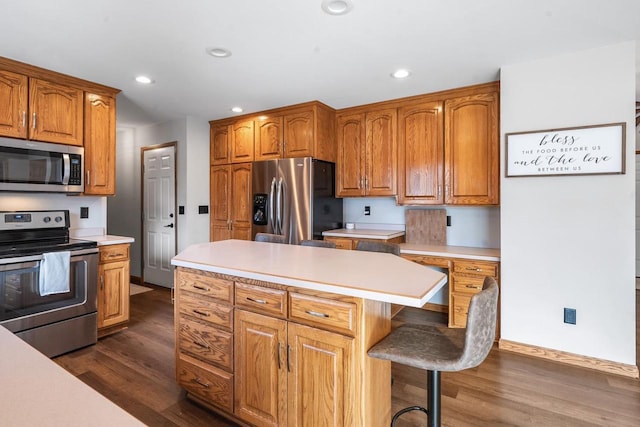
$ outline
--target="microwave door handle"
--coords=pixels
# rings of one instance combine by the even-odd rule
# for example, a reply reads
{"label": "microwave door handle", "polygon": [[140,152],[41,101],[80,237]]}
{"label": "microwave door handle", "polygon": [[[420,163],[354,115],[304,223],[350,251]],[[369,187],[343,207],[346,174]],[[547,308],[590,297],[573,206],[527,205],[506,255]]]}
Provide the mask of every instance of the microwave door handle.
{"label": "microwave door handle", "polygon": [[269,195],[269,207],[268,211],[269,221],[273,233],[276,233],[275,210],[274,199],[276,191],[276,179],[274,176],[271,183]]}
{"label": "microwave door handle", "polygon": [[70,176],[70,158],[69,154],[65,153],[63,154],[62,155],[64,168],[62,182],[63,185],[68,185]]}

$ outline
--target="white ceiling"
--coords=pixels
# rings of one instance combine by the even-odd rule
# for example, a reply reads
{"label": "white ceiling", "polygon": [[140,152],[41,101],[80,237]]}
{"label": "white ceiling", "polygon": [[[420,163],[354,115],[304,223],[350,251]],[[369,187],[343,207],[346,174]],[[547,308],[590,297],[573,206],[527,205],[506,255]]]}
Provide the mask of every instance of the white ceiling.
{"label": "white ceiling", "polygon": [[[334,109],[496,80],[501,66],[640,38],[640,0],[353,0],[353,10],[345,16],[332,16],[321,11],[321,0],[22,0],[3,2],[0,30],[0,55],[123,90],[118,99],[118,126],[135,126],[191,115],[209,120],[231,116],[230,108],[239,105],[251,112],[318,99]],[[231,58],[216,59],[205,52],[210,47],[223,47],[232,51]],[[399,66],[412,70],[412,77],[402,81],[393,80],[389,74]],[[137,74],[147,74],[156,82],[144,87],[133,81]]]}

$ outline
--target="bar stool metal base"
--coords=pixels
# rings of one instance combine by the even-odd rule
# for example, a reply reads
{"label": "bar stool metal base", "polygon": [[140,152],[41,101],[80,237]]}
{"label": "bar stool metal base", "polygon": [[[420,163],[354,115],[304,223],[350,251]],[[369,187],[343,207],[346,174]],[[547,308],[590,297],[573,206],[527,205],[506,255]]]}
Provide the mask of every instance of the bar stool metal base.
{"label": "bar stool metal base", "polygon": [[424,412],[427,416],[427,427],[441,427],[441,384],[440,371],[428,371],[427,373],[427,393],[428,409],[420,406],[413,406],[402,409],[395,414],[394,415],[391,422],[391,427],[394,427],[396,420],[403,414],[416,410]]}

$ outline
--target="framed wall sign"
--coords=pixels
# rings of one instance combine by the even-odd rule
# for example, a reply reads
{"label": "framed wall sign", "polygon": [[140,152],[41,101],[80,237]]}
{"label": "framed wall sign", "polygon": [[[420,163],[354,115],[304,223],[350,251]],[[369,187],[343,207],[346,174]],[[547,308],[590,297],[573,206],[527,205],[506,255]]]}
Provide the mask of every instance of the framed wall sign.
{"label": "framed wall sign", "polygon": [[609,174],[625,174],[625,135],[626,123],[608,124],[506,134],[506,160],[505,177],[549,176],[572,175]]}

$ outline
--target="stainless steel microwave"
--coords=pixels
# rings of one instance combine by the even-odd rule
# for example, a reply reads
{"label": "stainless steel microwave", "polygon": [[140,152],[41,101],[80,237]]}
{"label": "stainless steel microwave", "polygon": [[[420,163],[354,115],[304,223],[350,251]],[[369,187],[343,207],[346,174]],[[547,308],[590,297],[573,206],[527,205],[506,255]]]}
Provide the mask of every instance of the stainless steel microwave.
{"label": "stainless steel microwave", "polygon": [[29,192],[80,193],[84,191],[83,173],[84,169],[84,148],[73,146],[7,138],[0,138],[0,191]]}

